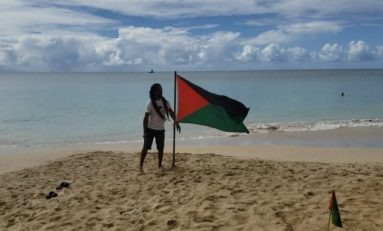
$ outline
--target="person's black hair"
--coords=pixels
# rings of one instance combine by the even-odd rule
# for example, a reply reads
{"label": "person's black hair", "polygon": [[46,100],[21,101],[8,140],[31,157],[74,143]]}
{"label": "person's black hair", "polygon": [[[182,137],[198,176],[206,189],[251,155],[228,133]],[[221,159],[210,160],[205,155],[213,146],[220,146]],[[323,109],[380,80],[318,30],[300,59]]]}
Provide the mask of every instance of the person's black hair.
{"label": "person's black hair", "polygon": [[157,104],[155,98],[154,93],[158,88],[162,88],[160,84],[158,83],[156,83],[152,85],[150,89],[150,96],[151,102],[154,108],[157,113],[163,120],[169,119],[169,112],[167,100],[161,95],[160,98],[162,101],[165,108],[166,116],[161,113],[160,109]]}

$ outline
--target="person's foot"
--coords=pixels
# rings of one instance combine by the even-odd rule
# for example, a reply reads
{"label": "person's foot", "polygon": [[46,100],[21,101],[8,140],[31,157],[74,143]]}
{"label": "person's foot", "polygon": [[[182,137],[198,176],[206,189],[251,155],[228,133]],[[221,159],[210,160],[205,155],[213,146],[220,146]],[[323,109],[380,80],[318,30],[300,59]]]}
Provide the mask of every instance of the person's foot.
{"label": "person's foot", "polygon": [[139,173],[144,173],[143,167],[139,167]]}
{"label": "person's foot", "polygon": [[164,166],[159,166],[158,169],[160,171],[164,171],[166,170],[162,167]]}

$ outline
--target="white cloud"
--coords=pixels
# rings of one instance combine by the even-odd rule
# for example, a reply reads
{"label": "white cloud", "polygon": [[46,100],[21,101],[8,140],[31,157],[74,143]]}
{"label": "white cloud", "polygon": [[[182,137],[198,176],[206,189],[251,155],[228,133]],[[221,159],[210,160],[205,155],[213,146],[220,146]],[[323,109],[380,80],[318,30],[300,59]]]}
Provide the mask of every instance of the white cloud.
{"label": "white cloud", "polygon": [[243,15],[261,12],[264,8],[255,1],[249,0],[239,0],[235,1],[227,0],[195,0],[191,1],[173,0],[168,1],[162,0],[111,0],[107,1],[103,0],[95,0],[91,1],[87,0],[72,0],[69,2],[65,0],[57,0],[54,2],[66,5],[72,5],[94,7],[108,10],[131,16],[146,16],[162,18],[181,18],[186,17],[209,16],[234,15]]}
{"label": "white cloud", "polygon": [[223,31],[198,36],[190,34],[188,30],[181,28],[168,27],[161,29],[142,27],[128,27],[120,29],[117,38],[111,38],[92,35],[73,35],[61,36],[40,34],[0,38],[0,69],[6,69],[26,71],[97,71],[146,70],[150,68],[161,68],[166,70],[180,67],[191,70],[202,69],[217,69],[235,67],[242,64],[299,64],[304,63],[314,65],[320,63],[336,62],[343,63],[376,59],[383,59],[383,46],[377,46],[371,50],[365,41],[351,41],[346,50],[338,43],[327,43],[318,52],[298,46],[289,47],[288,45],[273,43],[262,45],[250,44],[244,44],[239,33]]}
{"label": "white cloud", "polygon": [[[239,0],[235,1],[229,0],[195,0],[191,1],[177,0],[128,0],[111,0],[107,1],[103,0],[73,0],[69,1],[63,0],[56,0],[54,3],[71,6],[84,6],[109,10],[127,15],[136,16],[147,16],[163,18],[178,18],[187,17],[210,16],[248,15],[251,14],[262,14],[264,13],[293,16],[315,16],[327,14],[335,15],[342,13],[369,12],[381,12],[383,9],[383,3],[379,0],[343,0],[329,1],[323,2],[323,0],[276,0],[272,1],[268,0]],[[45,0],[39,0],[38,2],[46,3],[51,1]]]}
{"label": "white cloud", "polygon": [[187,64],[193,62],[198,51],[197,50],[198,38],[195,39],[189,36],[187,30],[172,28],[170,27],[162,29],[157,29],[141,27],[128,27],[119,30],[119,35],[117,39],[112,39],[97,49],[98,54],[105,58],[105,64],[113,65],[130,64],[146,64],[165,65],[169,63],[180,64]]}
{"label": "white cloud", "polygon": [[284,48],[280,48],[278,44],[276,44],[272,43],[264,47],[260,52],[260,60],[264,62],[280,62],[285,61],[286,57],[286,52]]}
{"label": "white cloud", "polygon": [[232,32],[216,32],[209,38],[205,38],[201,41],[198,56],[203,63],[219,63],[223,61],[228,61],[232,58],[229,54],[233,51],[232,50],[237,44],[236,40],[240,34]]}
{"label": "white cloud", "polygon": [[0,50],[0,65],[5,65],[7,62],[8,55],[4,52],[5,51]]}
{"label": "white cloud", "polygon": [[16,44],[13,46],[13,50],[8,53],[8,57],[14,56],[11,64],[16,68],[20,68],[21,70],[44,71],[48,70],[61,71],[76,70],[76,68],[81,67],[84,69],[93,64],[98,62],[98,57],[97,57],[93,47],[101,39],[94,37],[78,37],[80,36],[73,37],[69,36],[65,37],[51,36],[33,35],[31,36],[24,36],[18,39]]}
{"label": "white cloud", "polygon": [[248,39],[245,43],[257,45],[264,45],[272,43],[279,43],[277,44],[283,43],[287,43],[292,41],[295,37],[295,35],[291,35],[284,32],[285,31],[277,30],[270,30],[260,34],[254,38]]}
{"label": "white cloud", "polygon": [[367,44],[363,41],[359,41],[351,41],[348,46],[348,59],[351,61],[368,61],[374,59],[373,52],[371,52]]}
{"label": "white cloud", "polygon": [[311,61],[311,54],[305,49],[301,47],[297,47],[285,48],[281,47],[277,44],[272,43],[265,46],[257,46],[248,44],[243,46],[241,51],[239,54],[235,55],[235,59],[241,62],[255,62],[253,61],[262,62],[302,62]]}
{"label": "white cloud", "polygon": [[[347,19],[358,22],[364,19],[366,14],[383,12],[383,0],[353,0],[351,4],[349,0],[327,1],[324,5],[323,0],[277,0],[273,1],[265,0],[240,0],[236,1],[228,0],[197,0],[193,1],[173,0],[169,1],[159,0],[111,0],[107,1],[103,0],[58,0],[54,1],[46,0],[33,0],[29,1],[17,0],[1,0],[0,5],[0,36],[30,33],[44,33],[48,31],[52,33],[62,30],[89,31],[96,30],[105,25],[112,25],[116,27],[121,23],[117,17],[113,20],[88,9],[98,9],[129,16],[151,17],[168,19],[169,18],[178,18],[206,16],[259,15],[258,20],[248,20],[246,24],[270,24],[277,25],[282,21],[292,24],[283,28],[278,28],[263,35],[259,39],[265,36],[269,37],[280,34],[287,36],[294,34],[324,31],[340,31],[340,25],[346,24]],[[340,17],[344,22],[328,22]],[[278,21],[263,16],[272,14]],[[269,43],[278,43],[282,42],[275,39]],[[353,16],[351,17],[339,16],[344,14]],[[207,25],[211,27],[216,25]]]}
{"label": "white cloud", "polygon": [[287,33],[294,34],[307,34],[312,33],[333,32],[338,32],[342,30],[342,27],[339,22],[333,21],[311,21],[309,22],[302,23],[298,23],[282,26],[279,30],[284,31]]}
{"label": "white cloud", "polygon": [[335,44],[326,43],[321,49],[318,55],[319,59],[323,61],[330,62],[335,62],[340,61],[342,60],[344,55],[343,53],[343,49],[341,45],[334,43]]}
{"label": "white cloud", "polygon": [[377,46],[376,49],[376,57],[379,58],[383,58],[383,46]]}
{"label": "white cloud", "polygon": [[312,58],[310,53],[305,49],[301,47],[291,47],[293,48],[288,48],[286,51],[289,58],[290,56],[290,60],[297,61],[310,61]]}
{"label": "white cloud", "polygon": [[[88,29],[95,27],[104,26],[110,24],[116,23],[115,21],[97,16],[84,12],[80,13],[76,11],[51,6],[47,5],[38,7],[28,4],[24,1],[18,0],[3,0],[0,4],[0,36],[22,35],[28,33],[38,33],[45,32],[60,33],[59,31],[65,29],[59,29],[65,27],[80,27]],[[76,29],[80,31],[82,29]]]}
{"label": "white cloud", "polygon": [[278,13],[291,16],[298,16],[305,15],[309,17],[317,17],[325,15],[330,15],[335,16],[340,14],[351,13],[370,13],[374,12],[379,13],[383,10],[383,2],[379,0],[338,0],[334,1],[312,0],[276,0],[269,3],[267,8],[267,12]]}
{"label": "white cloud", "polygon": [[242,50],[239,54],[235,55],[235,59],[239,61],[245,62],[254,61],[252,60],[257,60],[259,56],[260,50],[260,48],[253,45],[247,44],[242,47]]}
{"label": "white cloud", "polygon": [[287,43],[292,41],[303,36],[309,35],[313,35],[317,33],[329,33],[327,32],[333,33],[341,31],[342,27],[339,22],[331,21],[312,21],[312,22],[289,24],[280,26],[276,29],[271,30],[264,32],[253,38],[245,42],[257,45],[263,45],[273,43]]}
{"label": "white cloud", "polygon": [[[340,0],[323,2],[323,0],[197,0],[193,1],[175,0],[108,0],[55,0],[0,0],[0,68],[31,71],[74,70],[130,70],[137,67],[144,69],[150,67],[172,68],[172,66],[181,66],[191,70],[202,67],[215,68],[234,66],[238,63],[282,63],[319,62],[323,63],[334,62],[359,62],[383,59],[383,45],[369,44],[364,41],[352,41],[348,44],[326,43],[318,52],[299,45],[302,40],[306,44],[310,44],[308,37],[314,38],[317,34],[325,34],[326,39],[331,39],[332,35],[357,25],[362,21],[373,24],[380,21],[383,10],[383,0]],[[242,32],[244,25],[234,29],[230,31],[210,31],[226,28],[225,25],[207,24],[205,19],[201,25],[195,24],[194,17],[205,16],[231,16],[242,15],[248,20],[244,24],[255,26],[254,35],[251,30]],[[146,17],[150,17],[149,21],[160,19],[158,25],[176,22],[179,27],[171,27],[157,28],[132,26],[135,21],[120,15]],[[102,35],[96,35],[96,31],[111,31],[119,33],[113,37],[106,37]],[[229,26],[237,25],[242,22],[232,22]],[[207,29],[208,33],[200,34],[202,29]],[[188,18],[185,22],[181,20],[173,20]],[[259,32],[260,28],[266,31]]]}
{"label": "white cloud", "polygon": [[143,27],[127,27],[119,30],[118,38],[108,38],[92,35],[53,36],[49,35],[27,35],[13,39],[0,39],[0,65],[5,64],[14,69],[36,71],[59,71],[100,70],[115,67],[119,70],[128,70],[137,66],[157,66],[166,67],[182,65],[187,66],[215,64],[222,64],[231,59],[230,52],[237,43],[236,40],[240,33],[226,32],[217,32],[209,35],[199,36],[191,36],[187,30],[169,27],[162,29],[158,29]]}

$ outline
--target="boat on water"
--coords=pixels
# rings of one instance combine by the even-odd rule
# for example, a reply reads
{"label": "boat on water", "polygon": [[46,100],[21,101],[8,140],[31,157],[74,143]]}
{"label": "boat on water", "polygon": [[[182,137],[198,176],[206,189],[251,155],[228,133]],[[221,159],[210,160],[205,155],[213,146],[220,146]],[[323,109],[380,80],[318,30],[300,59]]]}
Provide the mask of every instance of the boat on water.
{"label": "boat on water", "polygon": [[150,73],[154,73],[154,70],[152,69],[148,72]]}

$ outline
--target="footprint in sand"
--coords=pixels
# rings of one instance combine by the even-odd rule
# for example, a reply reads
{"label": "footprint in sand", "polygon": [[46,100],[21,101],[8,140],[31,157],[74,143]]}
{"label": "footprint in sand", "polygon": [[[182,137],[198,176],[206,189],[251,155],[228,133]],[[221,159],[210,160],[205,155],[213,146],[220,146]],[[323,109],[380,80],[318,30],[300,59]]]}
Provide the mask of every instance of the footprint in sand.
{"label": "footprint in sand", "polygon": [[172,229],[177,227],[177,221],[173,219],[169,220],[168,219],[167,224],[170,229]]}

